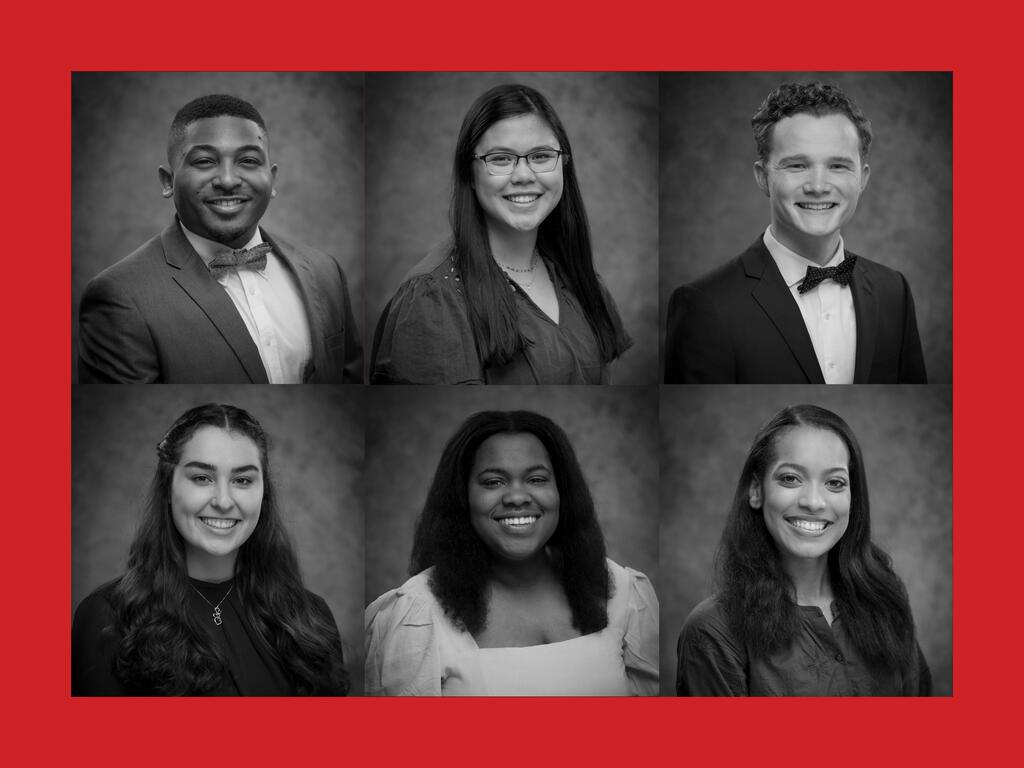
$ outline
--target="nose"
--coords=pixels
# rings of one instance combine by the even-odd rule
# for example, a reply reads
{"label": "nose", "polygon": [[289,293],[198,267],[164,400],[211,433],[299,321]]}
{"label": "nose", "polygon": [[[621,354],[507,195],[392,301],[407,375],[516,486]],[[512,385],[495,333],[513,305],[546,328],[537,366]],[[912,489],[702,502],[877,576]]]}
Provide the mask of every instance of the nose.
{"label": "nose", "polygon": [[821,166],[814,166],[809,170],[809,175],[804,184],[804,192],[810,194],[822,194],[831,191],[831,182],[830,182],[827,169]]}
{"label": "nose", "polygon": [[535,174],[527,161],[526,157],[519,157],[513,170],[512,177],[514,181],[528,181],[533,179]]}
{"label": "nose", "polygon": [[503,506],[516,508],[525,506],[531,503],[531,498],[521,483],[515,482],[508,485],[502,499]]}
{"label": "nose", "polygon": [[230,160],[227,159],[219,165],[217,170],[217,174],[213,181],[214,185],[223,189],[235,189],[241,182]]}
{"label": "nose", "polygon": [[215,488],[214,497],[210,500],[213,507],[219,510],[229,510],[234,506],[234,502],[230,492],[230,487],[226,480],[218,482]]}
{"label": "nose", "polygon": [[800,505],[811,512],[820,513],[826,508],[826,502],[821,488],[815,483],[811,483],[805,486],[805,491],[800,500]]}

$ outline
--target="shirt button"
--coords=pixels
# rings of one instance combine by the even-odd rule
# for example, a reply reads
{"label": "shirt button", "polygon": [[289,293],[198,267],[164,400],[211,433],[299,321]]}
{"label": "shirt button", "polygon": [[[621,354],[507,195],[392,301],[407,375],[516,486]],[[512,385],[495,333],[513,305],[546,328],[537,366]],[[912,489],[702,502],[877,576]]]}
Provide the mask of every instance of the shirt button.
{"label": "shirt button", "polygon": [[834,657],[835,661],[839,663],[843,663],[844,661],[844,657],[842,653],[836,653]]}
{"label": "shirt button", "polygon": [[836,365],[834,362],[829,362],[828,364],[828,368],[831,369],[835,369]]}
{"label": "shirt button", "polygon": [[824,319],[827,320],[829,320],[831,316],[830,313],[825,313],[824,315]]}
{"label": "shirt button", "polygon": [[251,296],[255,296],[256,290],[255,286],[251,286],[248,291]]}

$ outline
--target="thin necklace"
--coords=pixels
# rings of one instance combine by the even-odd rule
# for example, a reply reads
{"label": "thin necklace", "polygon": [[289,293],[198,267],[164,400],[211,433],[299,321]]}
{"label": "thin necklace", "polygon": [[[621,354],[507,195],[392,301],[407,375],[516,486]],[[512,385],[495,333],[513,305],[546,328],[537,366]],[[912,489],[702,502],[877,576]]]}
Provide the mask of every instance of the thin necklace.
{"label": "thin necklace", "polygon": [[[532,256],[529,269],[521,268],[516,268],[503,264],[495,259],[496,263],[505,271],[521,274],[532,274],[537,266],[538,260],[538,251],[535,249]],[[535,274],[529,283],[514,280],[521,288],[528,288],[532,286],[536,280]],[[511,276],[507,275],[507,279],[512,280]]]}
{"label": "thin necklace", "polygon": [[190,582],[190,585],[199,596],[209,605],[213,608],[213,620],[215,625],[220,626],[223,622],[221,615],[220,605],[225,601],[233,589],[234,584],[231,585],[219,602],[215,605],[211,602]]}

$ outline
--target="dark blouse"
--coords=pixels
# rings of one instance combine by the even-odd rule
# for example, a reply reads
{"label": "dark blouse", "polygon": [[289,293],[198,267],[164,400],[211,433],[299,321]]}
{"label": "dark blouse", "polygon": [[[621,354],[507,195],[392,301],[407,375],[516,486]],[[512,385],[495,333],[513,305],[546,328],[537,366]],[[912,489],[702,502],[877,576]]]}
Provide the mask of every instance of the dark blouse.
{"label": "dark blouse", "polygon": [[802,630],[790,647],[767,658],[754,657],[737,641],[728,627],[724,612],[714,596],[700,603],[687,618],[678,641],[677,695],[685,696],[931,696],[931,674],[919,646],[914,664],[903,673],[880,673],[865,664],[845,632],[842,617],[833,602],[833,622],[830,627],[821,609],[811,606],[798,606]]}
{"label": "dark blouse", "polygon": [[[602,361],[598,341],[577,298],[569,289],[564,275],[556,262],[542,254],[553,283],[559,307],[559,323],[553,322],[523,290],[510,281],[518,312],[519,329],[529,346],[505,366],[484,368],[478,355],[461,278],[450,255],[450,245],[438,246],[408,274],[382,315],[375,334],[372,362],[371,383],[379,384],[600,384],[609,382],[609,367]],[[618,357],[633,344],[623,327],[614,301],[602,282],[601,290],[614,327]]]}
{"label": "dark blouse", "polygon": [[[221,687],[204,695],[223,696],[291,696],[294,691],[273,650],[248,621],[237,591],[233,589],[221,603],[232,582],[214,583],[190,579],[193,586],[207,598],[208,603],[194,590],[190,590],[188,610],[228,660],[229,674]],[[117,652],[118,640],[113,631],[113,610],[110,600],[118,580],[114,580],[96,590],[82,601],[75,613],[72,632],[72,695],[122,696],[161,695],[153,690],[135,690],[124,685],[114,674],[114,660]],[[309,592],[315,610],[334,627],[334,620],[329,608],[321,598]],[[209,603],[220,606],[222,623],[218,626],[213,619],[213,609]]]}

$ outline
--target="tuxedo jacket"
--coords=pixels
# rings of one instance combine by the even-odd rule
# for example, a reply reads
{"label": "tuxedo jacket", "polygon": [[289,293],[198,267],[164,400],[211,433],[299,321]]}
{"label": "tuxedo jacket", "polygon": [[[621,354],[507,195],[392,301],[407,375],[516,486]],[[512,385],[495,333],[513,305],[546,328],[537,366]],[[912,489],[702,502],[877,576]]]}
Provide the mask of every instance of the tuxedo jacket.
{"label": "tuxedo jacket", "polygon": [[[666,383],[824,383],[824,378],[801,312],[764,242],[760,237],[746,252],[691,284],[676,288],[669,303],[665,355]],[[856,350],[854,383],[925,383],[926,375],[912,294],[901,273],[859,256],[852,274],[851,286],[856,322]]]}
{"label": "tuxedo jacket", "polygon": [[[81,301],[79,321],[79,381],[85,383],[269,383],[257,346],[230,297],[212,275],[175,220],[166,230],[90,281]],[[304,379],[312,383],[362,383],[361,347],[343,271],[326,253],[293,244],[262,229],[264,239],[295,277],[305,306],[311,334],[312,358]]]}

